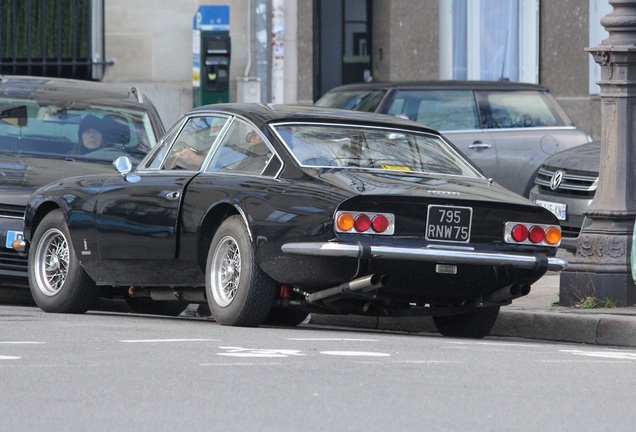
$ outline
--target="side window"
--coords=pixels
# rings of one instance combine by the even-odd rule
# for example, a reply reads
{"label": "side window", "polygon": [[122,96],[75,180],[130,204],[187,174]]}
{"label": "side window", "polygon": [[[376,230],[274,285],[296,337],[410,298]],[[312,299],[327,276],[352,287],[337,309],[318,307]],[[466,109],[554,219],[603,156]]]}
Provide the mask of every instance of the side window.
{"label": "side window", "polygon": [[200,169],[223,126],[227,120],[226,118],[212,117],[195,117],[189,119],[175,140],[167,155],[163,168],[169,170],[176,170],[180,169],[187,170],[196,171]]}
{"label": "side window", "polygon": [[243,121],[237,120],[231,126],[228,131],[224,136],[207,169],[208,172],[228,172],[250,174],[261,174],[265,169],[274,154],[266,143],[262,136],[255,128]]}
{"label": "side window", "polygon": [[455,130],[470,130],[478,128],[478,114],[472,90],[407,90],[396,92],[394,100],[389,109],[389,113],[395,115],[401,115],[436,130],[446,131]]}
{"label": "side window", "polygon": [[479,105],[482,114],[483,128],[518,128],[559,126],[564,123],[551,108],[548,100],[542,93],[533,91],[508,91],[504,92],[478,92]]}
{"label": "side window", "polygon": [[179,126],[173,127],[164,138],[160,143],[161,147],[159,149],[148,163],[146,163],[145,168],[150,169],[159,169],[164,158],[167,152],[170,147],[170,143],[173,143],[174,138],[181,128],[181,121]]}

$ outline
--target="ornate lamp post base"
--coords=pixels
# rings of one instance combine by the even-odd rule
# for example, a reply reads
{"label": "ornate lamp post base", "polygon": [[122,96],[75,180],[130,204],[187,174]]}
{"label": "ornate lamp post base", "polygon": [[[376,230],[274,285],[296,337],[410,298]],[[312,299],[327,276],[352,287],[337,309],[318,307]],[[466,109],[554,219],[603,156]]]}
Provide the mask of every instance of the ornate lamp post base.
{"label": "ornate lamp post base", "polygon": [[585,215],[590,223],[584,225],[578,241],[576,254],[560,277],[560,304],[566,306],[575,305],[590,297],[602,301],[608,299],[616,302],[616,306],[628,306],[636,304],[636,288],[631,272],[630,259],[634,221],[636,217],[636,15],[636,0],[609,0],[614,11],[601,19],[601,23],[610,34],[598,47],[587,49],[601,67],[601,98],[602,130],[599,184],[593,200]]}

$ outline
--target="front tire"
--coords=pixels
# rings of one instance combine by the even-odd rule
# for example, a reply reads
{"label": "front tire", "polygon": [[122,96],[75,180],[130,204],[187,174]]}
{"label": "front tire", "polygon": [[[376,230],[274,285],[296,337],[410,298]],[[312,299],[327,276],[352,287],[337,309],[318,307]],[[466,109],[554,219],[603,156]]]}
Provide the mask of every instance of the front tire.
{"label": "front tire", "polygon": [[277,286],[276,282],[263,272],[255,260],[254,248],[247,231],[240,216],[231,216],[223,222],[217,231],[211,243],[208,255],[206,269],[206,293],[212,316],[220,324],[225,325],[251,327],[257,326],[263,323],[271,310],[274,300]]}
{"label": "front tire", "polygon": [[46,215],[35,231],[29,252],[28,269],[30,290],[35,302],[43,311],[61,313],[84,313],[95,306],[98,295],[98,290],[95,284],[82,268],[75,254],[68,228],[61,210],[55,210]]}
{"label": "front tire", "polygon": [[444,316],[434,316],[433,320],[437,329],[442,335],[450,337],[460,337],[481,339],[489,334],[497,319],[500,308],[499,306],[489,306],[491,307],[477,308],[470,312],[456,315]]}

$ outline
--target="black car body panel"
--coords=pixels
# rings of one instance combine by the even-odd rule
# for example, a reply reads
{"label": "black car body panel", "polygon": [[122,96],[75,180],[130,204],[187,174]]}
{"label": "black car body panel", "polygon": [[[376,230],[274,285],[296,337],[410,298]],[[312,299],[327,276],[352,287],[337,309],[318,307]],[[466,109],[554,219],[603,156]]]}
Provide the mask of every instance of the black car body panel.
{"label": "black car body panel", "polygon": [[[332,313],[356,313],[409,314],[459,313],[448,304],[467,310],[510,302],[515,295],[490,298],[497,290],[531,285],[548,270],[561,270],[566,263],[555,257],[558,244],[509,240],[509,223],[558,228],[554,214],[488,180],[438,133],[413,122],[382,115],[310,107],[229,104],[194,108],[168,132],[164,141],[131,173],[76,177],[47,185],[33,194],[25,215],[25,239],[32,241],[40,223],[54,208],[62,211],[78,261],[90,277],[107,292],[123,294],[135,292],[135,288],[173,293],[173,299],[192,301],[192,290],[200,290],[199,302],[207,301],[202,290],[210,288],[211,241],[228,219],[238,217],[247,232],[255,264],[284,291],[293,286],[294,295],[278,297],[276,305],[308,311],[320,310]],[[242,127],[261,135],[269,152],[265,166],[253,172],[234,171],[237,162],[228,162],[222,170],[214,164],[243,144],[235,142],[235,131]],[[197,123],[206,135],[210,149],[199,169],[181,168],[171,157],[191,153],[179,146],[192,139]],[[350,284],[379,273],[384,287],[371,295],[368,285],[360,293],[339,294],[325,304],[323,297],[337,286]],[[351,213],[373,218],[373,227],[349,229],[340,224],[338,215]],[[323,152],[321,157],[303,156],[303,152]]]}

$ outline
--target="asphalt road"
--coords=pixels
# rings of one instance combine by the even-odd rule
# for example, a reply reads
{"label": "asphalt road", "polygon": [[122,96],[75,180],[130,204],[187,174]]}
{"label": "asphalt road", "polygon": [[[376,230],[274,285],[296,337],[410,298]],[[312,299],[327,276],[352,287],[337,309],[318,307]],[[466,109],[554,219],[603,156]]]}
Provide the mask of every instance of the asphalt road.
{"label": "asphalt road", "polygon": [[291,329],[262,327],[253,329],[223,327],[205,318],[165,318],[99,311],[82,315],[46,314],[31,306],[1,305],[0,310],[0,430],[7,431],[180,431],[184,430],[263,431],[483,431],[504,430],[527,431],[632,431],[636,418],[632,397],[636,383],[636,350],[488,337],[480,341],[444,338],[432,333],[411,334],[306,326]]}

